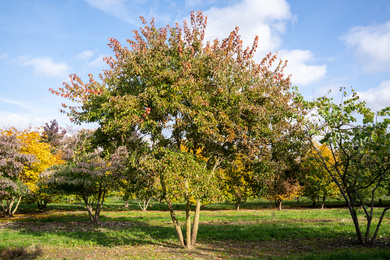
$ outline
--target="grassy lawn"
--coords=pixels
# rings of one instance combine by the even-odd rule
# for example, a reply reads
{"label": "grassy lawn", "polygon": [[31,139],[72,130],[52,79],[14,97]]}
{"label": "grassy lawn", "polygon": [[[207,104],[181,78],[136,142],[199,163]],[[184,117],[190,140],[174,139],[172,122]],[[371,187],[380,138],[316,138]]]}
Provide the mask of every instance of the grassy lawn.
{"label": "grassy lawn", "polygon": [[[49,205],[45,212],[38,212],[32,205],[22,205],[20,213],[11,219],[0,219],[0,259],[148,259],[344,259],[390,259],[390,217],[386,217],[381,227],[379,241],[375,246],[363,247],[356,243],[354,228],[347,209],[341,207],[335,203],[336,207],[323,210],[309,207],[310,202],[291,202],[286,204],[286,209],[282,211],[275,210],[272,203],[260,199],[243,204],[241,211],[235,211],[232,204],[207,205],[201,213],[201,223],[198,235],[198,247],[191,251],[180,249],[166,206],[157,202],[145,212],[139,210],[135,202],[130,203],[129,208],[123,208],[123,202],[115,198],[110,198],[101,214],[101,222],[98,227],[91,225],[81,203]],[[179,218],[184,221],[184,213],[180,211]]]}

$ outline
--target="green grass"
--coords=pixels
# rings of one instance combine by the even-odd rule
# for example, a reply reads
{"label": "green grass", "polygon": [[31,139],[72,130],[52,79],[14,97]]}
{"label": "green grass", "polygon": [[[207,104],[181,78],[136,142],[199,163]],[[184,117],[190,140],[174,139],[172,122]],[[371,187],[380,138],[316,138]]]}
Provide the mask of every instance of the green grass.
{"label": "green grass", "polygon": [[390,259],[390,250],[380,251],[376,250],[364,252],[355,252],[350,250],[342,252],[334,253],[332,253],[324,256],[312,255],[311,255],[304,257],[304,260],[368,260],[366,259],[375,260],[386,260]]}
{"label": "green grass", "polygon": [[[82,259],[173,259],[219,259],[285,259],[389,259],[390,241],[390,217],[386,217],[381,227],[380,234],[379,247],[362,247],[355,242],[355,233],[348,210],[337,206],[323,210],[315,208],[296,207],[292,204],[282,211],[278,211],[273,208],[268,208],[267,201],[257,200],[253,201],[254,206],[238,211],[232,210],[229,204],[207,205],[201,213],[201,224],[199,228],[198,239],[199,246],[193,251],[181,250],[165,204],[156,203],[145,212],[139,210],[135,201],[131,202],[129,209],[124,209],[121,201],[116,198],[109,198],[101,214],[100,225],[92,226],[82,204],[78,203],[65,204],[61,203],[49,205],[45,212],[39,212],[30,205],[21,205],[21,213],[12,219],[0,219],[0,254],[24,253],[25,257],[20,259]],[[183,223],[185,217],[184,212],[178,212],[179,220]],[[378,209],[375,216],[379,216]]]}

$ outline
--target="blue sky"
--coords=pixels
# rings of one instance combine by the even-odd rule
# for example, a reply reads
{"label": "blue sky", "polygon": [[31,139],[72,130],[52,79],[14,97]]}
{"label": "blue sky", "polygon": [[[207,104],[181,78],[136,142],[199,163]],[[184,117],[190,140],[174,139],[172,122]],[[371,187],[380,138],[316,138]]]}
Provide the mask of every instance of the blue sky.
{"label": "blue sky", "polygon": [[224,39],[235,26],[240,26],[240,32],[246,45],[251,45],[255,35],[259,35],[259,48],[255,57],[259,62],[266,53],[278,51],[279,58],[288,59],[287,74],[292,74],[292,81],[307,99],[324,95],[331,88],[334,92],[342,86],[353,87],[372,109],[379,109],[390,105],[390,1],[384,0],[316,0],[186,0],[180,1],[166,0],[7,0],[0,3],[0,128],[14,126],[21,129],[31,126],[38,127],[55,118],[62,126],[71,125],[67,117],[59,112],[60,104],[65,101],[51,94],[49,88],[58,89],[71,73],[75,73],[85,79],[88,73],[96,75],[103,69],[107,67],[102,60],[104,56],[111,56],[112,52],[108,46],[108,38],[114,37],[124,45],[126,40],[133,37],[132,31],[141,27],[139,16],[144,16],[148,21],[154,16],[157,26],[163,26],[188,19],[190,11],[202,10],[208,17],[206,40]]}

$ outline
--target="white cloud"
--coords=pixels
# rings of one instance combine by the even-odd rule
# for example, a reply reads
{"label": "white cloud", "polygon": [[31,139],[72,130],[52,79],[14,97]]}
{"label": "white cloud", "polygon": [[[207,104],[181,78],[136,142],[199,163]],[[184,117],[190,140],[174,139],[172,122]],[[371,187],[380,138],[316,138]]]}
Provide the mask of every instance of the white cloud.
{"label": "white cloud", "polygon": [[353,48],[357,57],[362,63],[366,71],[369,72],[390,71],[390,21],[383,24],[370,26],[360,27],[355,27],[350,30],[347,34],[340,38],[345,41],[348,47]]}
{"label": "white cloud", "polygon": [[51,58],[46,57],[36,58],[30,58],[22,57],[17,61],[23,66],[31,66],[34,68],[34,72],[39,75],[42,75],[52,77],[63,77],[69,75],[70,67],[70,66],[63,62],[59,63],[57,63],[53,62]]}
{"label": "white cloud", "polygon": [[65,125],[70,124],[70,122],[66,115],[62,114],[56,109],[49,109],[40,107],[42,108],[38,108],[27,110],[29,109],[24,109],[20,112],[16,112],[7,110],[0,110],[0,128],[2,129],[12,127],[19,129],[26,129],[30,127],[40,127],[54,119],[58,121],[60,125],[64,126]]}
{"label": "white cloud", "polygon": [[185,6],[188,8],[190,8],[198,6],[202,4],[203,2],[203,0],[185,0]]}
{"label": "white cloud", "polygon": [[87,50],[85,51],[84,51],[76,55],[76,58],[80,60],[88,60],[93,57],[94,53],[93,51]]}
{"label": "white cloud", "polygon": [[99,55],[98,57],[93,60],[87,63],[88,67],[93,68],[99,68],[99,69],[103,68],[107,65],[105,61],[103,61],[104,55]]}
{"label": "white cloud", "polygon": [[[85,0],[87,3],[94,7],[115,17],[133,24],[137,24],[138,19],[136,20],[135,20],[128,14],[127,10],[128,10],[126,6],[125,5],[125,0]],[[134,6],[137,4],[134,2],[140,2],[138,1],[132,1],[131,5]]]}
{"label": "white cloud", "polygon": [[25,102],[16,100],[13,100],[5,98],[0,98],[0,104],[3,103],[10,105],[14,105],[19,107],[23,109],[29,110],[33,110],[34,109],[33,106],[32,106]]}
{"label": "white cloud", "polygon": [[9,56],[8,53],[5,53],[0,55],[0,59],[4,59],[8,57]]}
{"label": "white cloud", "polygon": [[54,118],[59,117],[54,115],[59,113],[58,109],[47,109],[46,107],[42,107],[40,103],[24,101],[6,98],[0,98],[0,128],[4,128],[15,127],[19,129],[25,129],[29,127],[37,127],[41,126],[46,122],[48,122]]}
{"label": "white cloud", "polygon": [[278,57],[283,60],[288,60],[287,66],[285,69],[285,75],[292,75],[291,79],[293,84],[298,86],[303,86],[311,84],[320,80],[325,77],[327,70],[327,65],[312,65],[306,64],[313,60],[313,54],[308,50],[301,50],[297,49],[292,51],[284,50],[280,51]]}
{"label": "white cloud", "polygon": [[390,106],[390,80],[388,80],[383,82],[376,88],[372,88],[365,91],[363,91],[357,92],[360,98],[366,101],[368,106],[374,110],[375,111],[377,111],[388,106]]}
{"label": "white cloud", "polygon": [[220,40],[227,37],[232,30],[237,26],[241,29],[239,32],[242,37],[244,46],[251,46],[256,35],[259,35],[259,43],[257,51],[261,57],[266,52],[273,51],[279,48],[281,44],[281,39],[280,35],[284,32],[286,23],[293,19],[289,4],[283,0],[276,0],[272,1],[266,0],[243,0],[233,5],[221,8],[214,7],[204,12],[208,17],[208,24],[206,32],[206,39],[212,41],[216,38]]}
{"label": "white cloud", "polygon": [[35,127],[40,126],[44,124],[44,122],[50,122],[48,121],[44,121],[46,120],[42,117],[29,113],[15,113],[7,111],[0,111],[0,128],[4,129],[7,128],[14,127],[18,129],[26,129],[30,127]]}
{"label": "white cloud", "polygon": [[[198,6],[200,6],[204,4],[214,4],[219,0],[185,0],[185,7],[188,8],[194,8]],[[197,8],[196,10],[198,10]]]}

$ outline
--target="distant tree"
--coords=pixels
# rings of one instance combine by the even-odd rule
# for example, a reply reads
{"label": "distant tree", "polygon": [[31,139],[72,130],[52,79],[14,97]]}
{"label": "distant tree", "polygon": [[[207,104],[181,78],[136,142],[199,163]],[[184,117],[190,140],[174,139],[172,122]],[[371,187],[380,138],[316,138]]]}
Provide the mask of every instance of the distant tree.
{"label": "distant tree", "polygon": [[[337,186],[349,209],[355,228],[358,240],[362,244],[372,244],[376,240],[379,229],[386,212],[390,208],[385,206],[372,235],[371,228],[373,219],[374,203],[377,191],[385,180],[388,180],[390,172],[390,135],[389,131],[390,119],[390,106],[375,113],[366,107],[366,103],[360,100],[354,90],[350,96],[347,91],[341,89],[344,98],[340,104],[335,104],[332,99],[325,96],[307,104],[308,108],[313,110],[313,116],[309,126],[313,136],[321,137],[320,142],[325,145],[331,152],[331,159],[323,154],[313,138],[312,148],[316,151],[316,155]],[[365,234],[363,234],[358,216],[357,206],[362,206],[366,223]],[[364,194],[370,194],[366,198]]]}
{"label": "distant tree", "polygon": [[[304,123],[303,117],[306,113],[300,108],[299,103],[295,105],[292,102],[291,107],[287,106],[285,111],[278,111],[273,115],[271,115],[272,119],[270,125],[272,132],[268,133],[266,137],[267,140],[266,155],[261,161],[254,172],[260,175],[263,180],[264,190],[262,194],[266,198],[275,200],[280,211],[282,208],[282,202],[285,200],[290,200],[301,195],[303,188],[299,182],[302,171],[301,166],[301,161],[307,151],[309,142],[307,133],[303,123]],[[286,100],[285,103],[290,102]]]}
{"label": "distant tree", "polygon": [[0,130],[0,201],[2,206],[3,212],[5,216],[13,216],[17,209],[23,196],[27,195],[29,192],[27,185],[22,182],[20,178],[29,167],[36,161],[36,156],[29,154],[22,153],[22,145],[20,141],[14,133],[7,130]]}
{"label": "distant tree", "polygon": [[115,190],[120,175],[122,174],[123,168],[122,162],[126,153],[125,148],[118,148],[115,153],[108,155],[104,155],[103,150],[91,147],[91,141],[92,131],[86,130],[81,130],[78,134],[68,138],[67,150],[64,154],[65,164],[56,166],[51,169],[53,171],[48,182],[52,189],[64,194],[71,194],[79,196],[84,202],[92,224],[98,224],[101,210],[107,194],[111,190]]}
{"label": "distant tree", "polygon": [[314,153],[318,152],[322,153],[321,157],[325,158],[325,162],[329,162],[327,167],[331,167],[331,164],[334,163],[332,154],[328,147],[324,144],[320,145],[317,145],[317,150],[311,149],[303,159],[302,162],[303,170],[302,168],[303,175],[301,180],[304,185],[303,195],[311,199],[314,207],[316,205],[316,201],[321,201],[321,207],[323,210],[325,201],[328,198],[333,198],[340,194],[338,188],[325,168],[322,161],[317,160],[319,156]]}
{"label": "distant tree", "polygon": [[282,210],[282,202],[287,200],[288,201],[301,195],[302,188],[299,184],[298,180],[295,180],[291,178],[286,177],[282,175],[274,175],[264,181],[267,186],[267,190],[266,193],[265,198],[273,200],[277,203],[278,210]]}
{"label": "distant tree", "polygon": [[224,169],[222,173],[223,179],[221,187],[225,200],[229,201],[233,201],[235,204],[235,209],[238,210],[240,209],[240,205],[246,201],[247,199],[256,196],[251,185],[253,176],[253,172],[248,168],[247,163],[243,160],[244,156],[240,156],[232,162],[228,164]]}
{"label": "distant tree", "polygon": [[60,127],[58,123],[55,119],[51,121],[50,120],[50,124],[46,123],[43,127],[42,137],[42,141],[48,143],[53,146],[56,150],[60,144],[60,142],[63,138],[65,135],[67,131],[61,127]]}
{"label": "distant tree", "polygon": [[51,202],[52,198],[51,194],[46,193],[38,183],[43,178],[43,173],[50,167],[54,165],[64,163],[61,159],[61,154],[55,151],[51,145],[42,141],[42,138],[38,132],[32,129],[18,130],[11,128],[5,131],[11,135],[16,135],[21,144],[21,153],[28,154],[35,156],[36,160],[27,168],[21,174],[19,178],[23,183],[27,185],[30,192],[28,197],[26,197],[27,201],[32,202],[37,202],[38,208],[42,209],[46,207],[47,203]]}

